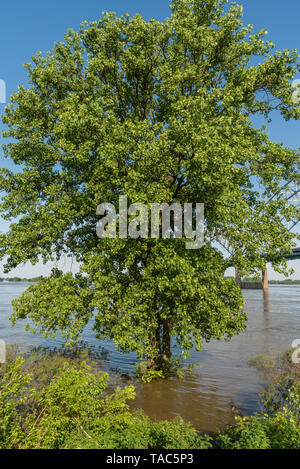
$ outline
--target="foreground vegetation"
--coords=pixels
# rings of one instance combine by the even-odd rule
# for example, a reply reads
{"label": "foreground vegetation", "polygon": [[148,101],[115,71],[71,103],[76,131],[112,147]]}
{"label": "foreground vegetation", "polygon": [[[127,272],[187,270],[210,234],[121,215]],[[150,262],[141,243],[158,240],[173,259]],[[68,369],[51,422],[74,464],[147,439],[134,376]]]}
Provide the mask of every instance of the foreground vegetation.
{"label": "foreground vegetation", "polygon": [[10,350],[7,362],[0,367],[0,448],[12,449],[45,448],[153,449],[201,449],[216,448],[231,449],[256,448],[260,449],[275,448],[300,449],[300,387],[299,383],[300,371],[291,363],[290,355],[286,354],[278,372],[272,368],[272,382],[263,396],[264,409],[261,414],[249,417],[237,417],[236,425],[228,428],[214,436],[200,435],[192,425],[179,418],[169,421],[154,422],[141,411],[130,411],[127,400],[134,399],[135,391],[132,385],[124,385],[116,386],[106,373],[100,370],[90,351],[77,349],[74,353],[41,350],[37,349],[29,354],[21,354],[16,350]]}

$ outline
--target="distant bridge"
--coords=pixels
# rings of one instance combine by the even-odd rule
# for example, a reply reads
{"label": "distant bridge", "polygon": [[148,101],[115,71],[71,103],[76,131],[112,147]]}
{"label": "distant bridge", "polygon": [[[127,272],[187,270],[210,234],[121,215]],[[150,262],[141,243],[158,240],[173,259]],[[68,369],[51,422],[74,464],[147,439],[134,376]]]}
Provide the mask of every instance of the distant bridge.
{"label": "distant bridge", "polygon": [[[279,200],[285,199],[287,203],[293,205],[295,208],[300,209],[300,182],[293,179],[286,182],[270,199],[271,200],[275,198]],[[262,272],[262,281],[258,282],[243,282],[240,278],[236,268],[236,281],[238,285],[242,288],[252,288],[263,289],[264,291],[268,291],[268,282],[267,265]],[[294,229],[299,222],[300,222],[299,213],[297,214],[293,220],[288,223],[287,224],[283,217],[281,220],[287,227],[290,232]],[[289,261],[300,259],[300,247],[292,249],[292,253],[288,254],[284,257]],[[221,240],[218,240],[219,244],[229,253],[229,256],[235,254],[229,244]],[[233,262],[229,260],[228,267],[234,267]],[[266,264],[268,262],[267,255],[263,256],[266,260]]]}
{"label": "distant bridge", "polygon": [[293,249],[293,253],[289,255],[285,256],[285,258],[289,260],[300,259],[300,247]]}
{"label": "distant bridge", "polygon": [[[292,253],[285,256],[284,256],[287,260],[291,260],[300,259],[300,247],[292,249]],[[234,266],[232,261],[229,261],[228,267],[232,267]]]}
{"label": "distant bridge", "polygon": [[[245,282],[241,280],[237,271],[236,269],[236,276],[235,274],[237,285],[239,286],[243,289],[262,289],[265,291],[267,291],[269,287],[268,280],[267,267],[264,268],[266,269],[262,271],[262,280],[259,282]],[[285,256],[286,260],[293,260],[300,259],[300,247],[292,249],[292,253]],[[230,262],[229,266],[233,266],[233,262]]]}

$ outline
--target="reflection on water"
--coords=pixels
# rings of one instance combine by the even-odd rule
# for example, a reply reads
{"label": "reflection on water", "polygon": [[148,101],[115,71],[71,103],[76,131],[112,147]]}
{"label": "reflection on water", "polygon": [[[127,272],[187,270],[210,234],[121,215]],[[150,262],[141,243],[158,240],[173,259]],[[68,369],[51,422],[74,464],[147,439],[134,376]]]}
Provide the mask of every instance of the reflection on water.
{"label": "reflection on water", "polygon": [[263,291],[263,304],[265,323],[265,327],[268,328],[270,324],[270,292],[268,291]]}
{"label": "reflection on water", "polygon": [[[204,346],[203,352],[193,352],[190,361],[202,366],[195,369],[194,375],[181,381],[174,379],[137,386],[137,396],[133,404],[134,407],[140,407],[153,418],[169,418],[179,415],[190,421],[201,431],[213,431],[225,424],[233,422],[234,416],[232,407],[237,408],[246,415],[258,410],[257,396],[265,384],[258,376],[255,370],[247,365],[249,358],[262,354],[289,348],[295,339],[300,339],[300,286],[283,286],[271,285],[268,293],[258,290],[244,290],[248,315],[248,326],[246,331],[235,337],[230,342],[214,341]],[[17,342],[27,346],[31,345],[46,344],[57,346],[63,342],[59,339],[46,341],[23,331],[24,324],[19,323],[12,328],[7,320],[11,310],[11,300],[17,297],[29,285],[14,283],[0,284],[0,338],[9,343]],[[100,343],[110,352],[109,366],[124,373],[132,373],[135,361],[135,354],[123,355],[116,351],[111,340]],[[86,329],[83,338],[91,344],[97,344],[90,324]]]}

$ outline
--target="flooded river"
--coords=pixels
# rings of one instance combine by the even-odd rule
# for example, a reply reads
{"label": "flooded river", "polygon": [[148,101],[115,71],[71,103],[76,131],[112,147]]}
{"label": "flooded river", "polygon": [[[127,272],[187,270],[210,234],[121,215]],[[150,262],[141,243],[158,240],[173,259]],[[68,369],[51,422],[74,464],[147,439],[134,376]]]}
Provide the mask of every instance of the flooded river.
{"label": "flooded river", "polygon": [[[234,421],[233,407],[246,415],[258,410],[258,394],[266,384],[253,368],[248,365],[249,359],[258,355],[290,348],[293,341],[300,338],[300,286],[291,286],[273,285],[266,297],[261,290],[244,290],[248,320],[247,330],[234,338],[230,342],[214,341],[205,345],[202,352],[193,352],[190,362],[197,364],[193,375],[182,380],[174,379],[137,385],[137,396],[134,402],[134,407],[141,408],[150,416],[155,419],[171,418],[178,415],[191,422],[201,431],[212,432],[226,424]],[[0,338],[8,343],[18,343],[25,346],[36,345],[58,346],[63,342],[59,339],[47,341],[24,331],[24,324],[20,323],[11,328],[8,318],[11,310],[11,300],[19,296],[29,284],[23,283],[0,283]],[[106,341],[100,344],[110,354],[105,366],[123,373],[132,374],[136,360],[134,354],[123,355],[116,351],[112,342]],[[83,339],[93,345],[97,344],[91,325],[85,329]]]}

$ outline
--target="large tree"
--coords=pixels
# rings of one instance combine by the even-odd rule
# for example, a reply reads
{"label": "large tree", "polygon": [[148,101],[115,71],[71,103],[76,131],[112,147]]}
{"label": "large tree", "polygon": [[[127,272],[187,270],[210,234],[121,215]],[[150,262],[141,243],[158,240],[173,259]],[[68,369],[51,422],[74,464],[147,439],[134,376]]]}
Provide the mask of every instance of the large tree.
{"label": "large tree", "polygon": [[[121,351],[136,351],[139,357],[146,358],[150,370],[168,370],[171,361],[170,338],[175,337],[185,358],[194,344],[199,351],[204,340],[229,338],[244,328],[246,319],[241,292],[233,280],[223,277],[229,262],[215,244],[221,239],[229,243],[234,254],[231,260],[241,273],[249,274],[262,269],[266,257],[278,269],[284,267],[283,255],[290,251],[292,237],[284,223],[295,214],[283,198],[275,197],[284,181],[297,179],[299,172],[299,153],[271,141],[264,127],[257,128],[252,124],[253,116],[260,115],[267,119],[277,110],[285,119],[299,118],[299,107],[293,102],[291,81],[299,68],[297,51],[274,51],[274,44],[264,41],[265,31],[252,35],[250,26],[243,27],[241,7],[218,0],[176,0],[171,3],[172,15],[163,22],[105,12],[98,22],[83,23],[79,32],[68,31],[64,42],[56,43],[52,52],[43,57],[39,52],[26,67],[30,78],[29,88],[21,87],[12,97],[3,119],[9,128],[5,135],[11,139],[3,150],[20,168],[19,173],[2,169],[1,184],[4,194],[1,209],[7,219],[15,219],[7,233],[1,235],[1,255],[6,257],[6,272],[29,259],[34,264],[41,259],[45,262],[66,255],[74,256],[81,266],[81,273],[74,275],[54,270],[51,276],[30,287],[14,302],[12,320],[31,318],[36,329],[47,335],[62,331],[68,342],[76,340],[87,322],[93,318],[98,338],[112,338]],[[97,206],[104,201],[118,205],[119,195],[127,195],[129,203],[205,203],[205,242],[201,249],[187,250],[184,239],[99,239],[96,234]]]}

